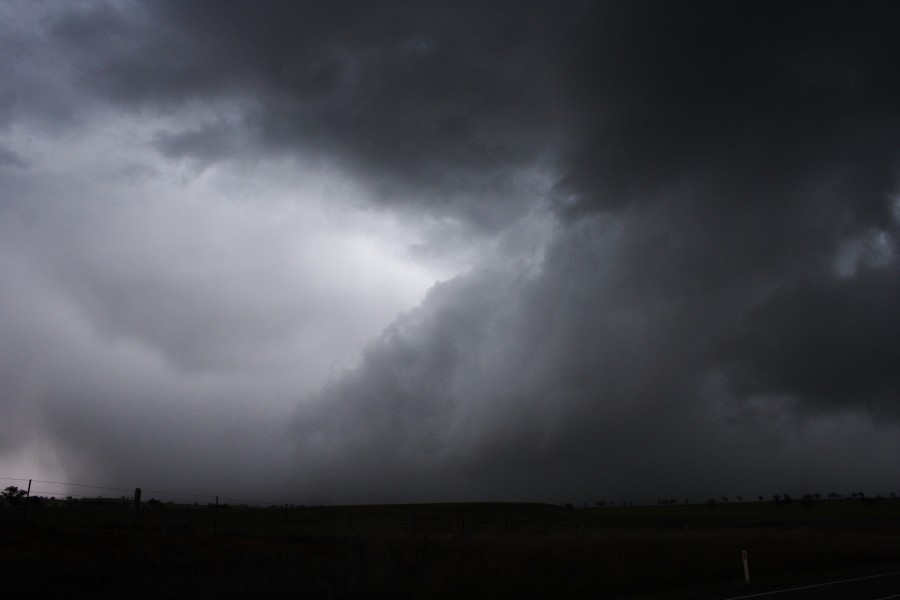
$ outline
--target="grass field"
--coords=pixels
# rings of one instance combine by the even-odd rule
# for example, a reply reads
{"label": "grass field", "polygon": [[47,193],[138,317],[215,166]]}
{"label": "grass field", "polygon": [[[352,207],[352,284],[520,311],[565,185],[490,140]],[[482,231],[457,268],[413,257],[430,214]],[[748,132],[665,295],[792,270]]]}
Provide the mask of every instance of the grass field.
{"label": "grass field", "polygon": [[324,598],[692,598],[723,590],[745,590],[741,551],[750,553],[751,589],[836,575],[900,567],[900,500],[835,500],[777,506],[770,502],[568,509],[544,504],[451,504],[333,507],[211,508],[191,505],[142,506],[135,521],[134,509],[125,503],[30,506],[26,520],[23,506],[0,507],[0,570],[5,592],[22,597],[51,597],[85,592],[95,597],[147,597],[176,593],[193,597],[282,596]]}

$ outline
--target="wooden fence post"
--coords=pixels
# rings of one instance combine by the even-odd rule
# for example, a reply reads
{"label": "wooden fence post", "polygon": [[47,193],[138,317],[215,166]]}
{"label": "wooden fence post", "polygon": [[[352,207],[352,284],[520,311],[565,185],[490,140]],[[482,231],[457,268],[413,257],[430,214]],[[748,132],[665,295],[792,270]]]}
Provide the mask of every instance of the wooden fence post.
{"label": "wooden fence post", "polygon": [[30,489],[33,480],[29,479],[28,486],[26,493],[25,500],[25,504],[23,514],[23,522],[27,521],[28,508],[30,495]]}
{"label": "wooden fence post", "polygon": [[138,517],[139,510],[141,502],[141,488],[137,487],[134,492],[134,507],[133,528],[136,528]]}

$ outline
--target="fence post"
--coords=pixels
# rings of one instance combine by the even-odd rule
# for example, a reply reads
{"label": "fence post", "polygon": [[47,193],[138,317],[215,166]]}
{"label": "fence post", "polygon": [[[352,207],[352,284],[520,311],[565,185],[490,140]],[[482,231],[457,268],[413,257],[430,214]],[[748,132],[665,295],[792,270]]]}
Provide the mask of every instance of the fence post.
{"label": "fence post", "polygon": [[33,480],[29,479],[28,486],[26,493],[25,500],[25,504],[23,514],[23,522],[27,521],[28,508],[30,495],[30,489]]}
{"label": "fence post", "polygon": [[748,584],[750,583],[750,578],[748,561],[747,552],[742,550],[742,556],[743,566],[745,578],[745,583]]}
{"label": "fence post", "polygon": [[134,506],[133,528],[136,528],[141,500],[141,488],[137,487],[134,492]]}
{"label": "fence post", "polygon": [[218,533],[217,532],[217,520],[218,512],[219,498],[217,495],[215,499],[214,516],[214,534]]}

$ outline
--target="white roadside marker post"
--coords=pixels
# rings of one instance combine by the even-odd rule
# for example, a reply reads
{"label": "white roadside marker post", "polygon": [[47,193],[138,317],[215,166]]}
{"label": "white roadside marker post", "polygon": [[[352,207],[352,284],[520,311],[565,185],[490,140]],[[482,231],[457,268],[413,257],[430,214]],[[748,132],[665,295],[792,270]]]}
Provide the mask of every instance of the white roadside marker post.
{"label": "white roadside marker post", "polygon": [[742,550],[742,556],[743,566],[745,578],[745,583],[748,584],[750,583],[750,578],[748,561],[747,552]]}

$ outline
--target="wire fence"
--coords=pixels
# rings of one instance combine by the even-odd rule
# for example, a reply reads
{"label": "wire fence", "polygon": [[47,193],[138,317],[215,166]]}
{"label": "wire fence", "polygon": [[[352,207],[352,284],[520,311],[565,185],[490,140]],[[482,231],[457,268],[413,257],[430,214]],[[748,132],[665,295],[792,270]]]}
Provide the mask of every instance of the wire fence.
{"label": "wire fence", "polygon": [[[429,505],[317,506],[306,506],[179,491],[132,488],[70,482],[0,477],[0,482],[9,482],[4,493],[5,507],[0,507],[0,524],[31,523],[77,528],[138,529],[185,533],[217,533],[259,536],[295,536],[321,539],[423,537],[461,538],[490,535],[581,533],[607,528],[604,523],[564,508],[548,505],[523,505],[516,507],[494,503],[474,505],[435,504]],[[15,486],[19,492],[12,493],[9,486]]]}

